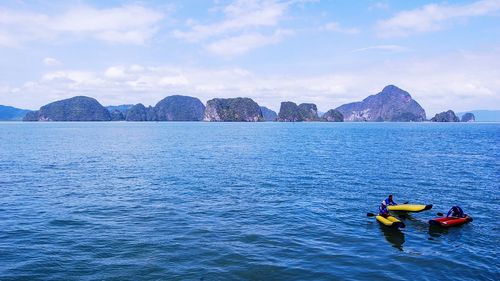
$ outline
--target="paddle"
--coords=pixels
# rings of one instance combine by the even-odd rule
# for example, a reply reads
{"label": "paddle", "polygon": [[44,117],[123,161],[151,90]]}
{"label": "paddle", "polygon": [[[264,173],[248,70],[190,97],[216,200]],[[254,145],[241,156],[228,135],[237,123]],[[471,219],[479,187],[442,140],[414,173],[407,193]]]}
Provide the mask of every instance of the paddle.
{"label": "paddle", "polygon": [[436,213],[437,216],[444,216],[444,214],[440,212]]}
{"label": "paddle", "polygon": [[402,204],[409,204],[409,201],[405,202]]}

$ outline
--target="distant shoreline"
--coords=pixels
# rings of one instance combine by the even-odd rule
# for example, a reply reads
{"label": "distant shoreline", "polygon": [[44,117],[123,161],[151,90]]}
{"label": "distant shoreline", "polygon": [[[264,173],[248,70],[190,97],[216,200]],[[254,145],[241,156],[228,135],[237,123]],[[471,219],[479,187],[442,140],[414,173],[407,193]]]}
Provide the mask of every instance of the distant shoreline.
{"label": "distant shoreline", "polygon": [[258,104],[250,98],[245,97],[227,98],[213,98],[204,104],[196,97],[177,95],[168,96],[158,102],[154,107],[141,104],[127,104],[103,107],[95,98],[84,96],[77,96],[67,99],[56,101],[43,106],[39,110],[29,111],[8,106],[0,106],[0,120],[7,121],[52,122],[84,122],[88,121],[105,122],[109,121],[150,122],[179,122],[183,121],[194,122],[204,121],[215,122],[357,122],[471,122],[479,121],[484,122],[495,122],[500,121],[500,111],[477,110],[456,114],[452,109],[437,114],[429,119],[425,111],[419,103],[413,99],[409,93],[393,85],[387,85],[381,92],[367,97],[361,101],[348,103],[321,113],[315,103],[305,103],[297,104],[291,101],[282,101],[279,113]]}

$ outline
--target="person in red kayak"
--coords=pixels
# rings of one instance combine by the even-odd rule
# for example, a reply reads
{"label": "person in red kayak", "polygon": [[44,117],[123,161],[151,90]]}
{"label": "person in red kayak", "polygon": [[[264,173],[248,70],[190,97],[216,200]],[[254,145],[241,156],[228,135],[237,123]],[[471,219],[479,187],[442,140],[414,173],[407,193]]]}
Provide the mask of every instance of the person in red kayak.
{"label": "person in red kayak", "polygon": [[387,206],[396,205],[398,204],[393,201],[393,196],[391,193],[386,199],[382,201],[380,206],[379,207],[379,213],[381,216],[386,217],[389,215],[389,210],[388,212]]}
{"label": "person in red kayak", "polygon": [[463,218],[465,217],[465,215],[462,209],[458,206],[453,206],[449,211],[446,216],[446,217],[450,217]]}

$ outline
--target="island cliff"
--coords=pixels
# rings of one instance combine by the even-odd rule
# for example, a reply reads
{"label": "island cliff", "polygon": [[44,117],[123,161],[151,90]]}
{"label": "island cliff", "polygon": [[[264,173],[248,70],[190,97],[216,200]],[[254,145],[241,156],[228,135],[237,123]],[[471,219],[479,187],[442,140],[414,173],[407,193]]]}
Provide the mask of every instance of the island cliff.
{"label": "island cliff", "polygon": [[434,117],[429,120],[432,122],[460,122],[460,119],[455,115],[454,111],[450,110],[447,110],[449,111],[439,113],[434,116]]}
{"label": "island cliff", "polygon": [[331,122],[343,122],[344,120],[344,118],[341,112],[337,110],[333,109],[331,109],[325,113],[322,117],[323,122],[324,121]]}
{"label": "island cliff", "polygon": [[263,117],[265,121],[270,121],[268,122],[276,121],[277,117],[278,117],[276,112],[272,110],[267,108],[268,107],[260,106]]}
{"label": "island cliff", "polygon": [[313,121],[319,121],[320,119],[318,115],[317,105],[310,103],[303,103],[297,106],[297,104],[293,102],[288,101],[286,102],[282,102],[280,107],[280,111],[278,115],[278,122],[290,122]]}
{"label": "island cliff", "polygon": [[290,101],[286,101],[281,103],[280,110],[278,116],[278,121],[281,122],[298,122],[303,121],[303,119],[300,113],[300,110],[296,103]]}
{"label": "island cliff", "polygon": [[124,115],[120,110],[116,109],[115,109],[111,111],[110,112],[111,121],[121,121],[125,120],[125,116]]}
{"label": "island cliff", "polygon": [[415,122],[425,121],[426,117],[425,110],[414,100],[412,98],[409,93],[393,85],[388,85],[381,92],[375,95],[371,95],[360,102],[356,102],[343,105],[337,108],[338,111],[343,114],[345,121],[393,121],[406,122],[410,121]]}
{"label": "island cliff", "polygon": [[126,121],[156,121],[156,113],[154,108],[150,106],[146,108],[143,104],[139,103],[130,108],[127,112],[126,117]]}
{"label": "island cliff", "polygon": [[249,98],[243,98],[239,97],[237,98],[217,98],[207,101],[207,103],[204,114],[204,121],[217,122],[255,122],[264,120],[259,106],[256,102]]}
{"label": "island cliff", "polygon": [[319,119],[317,107],[315,104],[309,103],[303,103],[298,106],[300,115],[301,115],[303,121],[319,121]]}

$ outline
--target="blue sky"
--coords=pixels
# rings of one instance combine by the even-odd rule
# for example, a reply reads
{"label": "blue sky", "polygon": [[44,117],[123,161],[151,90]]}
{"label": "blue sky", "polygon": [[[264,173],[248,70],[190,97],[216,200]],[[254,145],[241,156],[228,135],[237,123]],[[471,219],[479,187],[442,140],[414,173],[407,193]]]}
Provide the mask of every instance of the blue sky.
{"label": "blue sky", "polygon": [[77,95],[93,96],[105,105],[141,102],[150,106],[171,93],[197,96],[203,101],[216,97],[250,96],[260,104],[277,110],[281,101],[314,102],[323,111],[378,93],[385,85],[394,84],[408,91],[426,110],[429,116],[443,110],[500,109],[500,0],[454,1],[372,1],[256,0],[234,1],[211,0],[183,1],[19,1],[0,1],[0,104],[35,109],[49,102]]}

